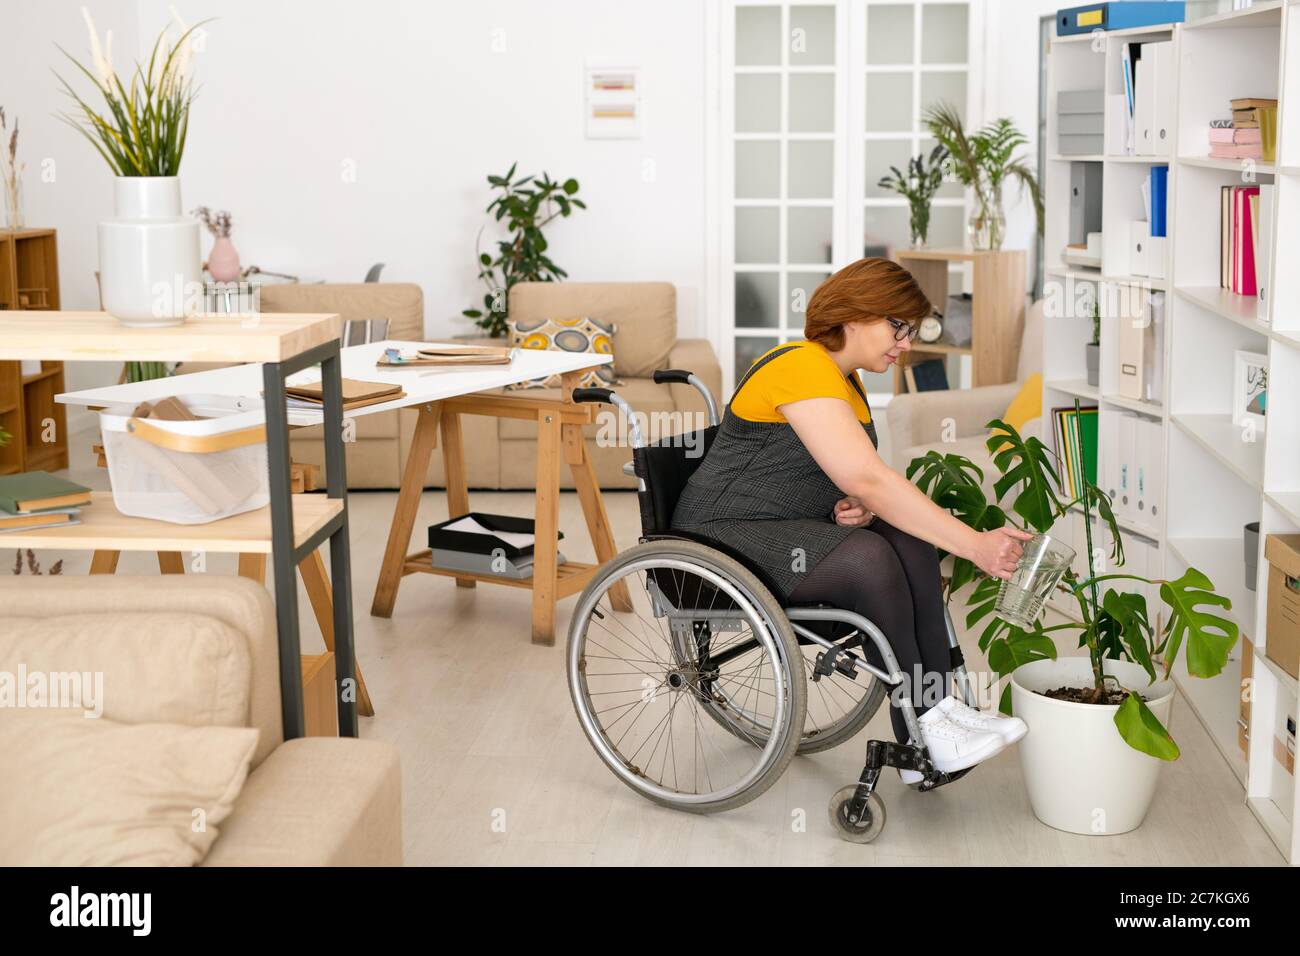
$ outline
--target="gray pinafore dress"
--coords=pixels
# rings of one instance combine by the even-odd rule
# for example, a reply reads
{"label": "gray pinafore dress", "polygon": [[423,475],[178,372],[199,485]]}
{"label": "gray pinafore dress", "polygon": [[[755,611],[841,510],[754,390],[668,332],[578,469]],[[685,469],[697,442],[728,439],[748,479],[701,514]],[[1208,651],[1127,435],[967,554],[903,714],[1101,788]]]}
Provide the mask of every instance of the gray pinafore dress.
{"label": "gray pinafore dress", "polygon": [[[692,475],[675,508],[671,524],[674,529],[703,535],[726,545],[760,569],[779,590],[778,600],[786,600],[809,571],[856,529],[836,524],[831,517],[835,503],[845,496],[817,464],[792,427],[786,422],[753,422],[737,416],[728,403],[717,435],[706,457]],[[790,345],[767,354],[751,367],[734,392],[732,402],[759,369],[799,346]],[[855,374],[846,377],[868,406],[867,398]],[[873,444],[879,447],[874,422],[862,424]]]}

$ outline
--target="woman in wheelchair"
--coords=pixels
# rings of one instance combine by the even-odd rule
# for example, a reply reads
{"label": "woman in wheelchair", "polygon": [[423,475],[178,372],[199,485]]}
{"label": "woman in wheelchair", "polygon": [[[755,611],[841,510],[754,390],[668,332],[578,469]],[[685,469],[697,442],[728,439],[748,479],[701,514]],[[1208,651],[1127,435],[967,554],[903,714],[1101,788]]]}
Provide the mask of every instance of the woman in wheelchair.
{"label": "woman in wheelchair", "polygon": [[[737,387],[717,437],[680,498],[672,519],[673,528],[703,534],[727,545],[766,572],[787,604],[824,604],[850,609],[875,622],[887,637],[906,679],[892,693],[891,719],[897,740],[906,743],[910,735],[899,703],[910,695],[934,767],[944,771],[962,770],[992,755],[1025,732],[1021,720],[978,713],[951,695],[950,654],[936,547],[969,559],[990,575],[1008,578],[1029,535],[1013,528],[977,533],[938,506],[878,456],[875,424],[855,370],[885,372],[905,353],[932,307],[909,272],[889,260],[867,257],[841,270],[821,285],[806,306],[805,340],[778,346],[757,359]],[[868,645],[868,658],[880,667],[879,655]],[[904,781],[920,779],[916,772],[903,770]]]}
{"label": "woman in wheelchair", "polygon": [[829,817],[843,839],[866,843],[882,832],[886,808],[876,786],[883,768],[893,765],[906,783],[923,792],[951,782],[1025,733],[1023,721],[978,712],[941,591],[937,547],[968,558],[990,575],[1006,578],[1017,564],[1026,534],[1012,528],[978,534],[940,508],[878,457],[875,425],[856,370],[885,371],[906,351],[931,306],[909,273],[886,259],[863,259],[828,278],[807,303],[805,340],[776,347],[759,358],[742,378],[720,423],[712,394],[687,370],[656,370],[656,383],[694,386],[706,396],[710,427],[646,442],[629,403],[607,388],[573,389],[575,402],[610,402],[628,417],[642,523],[642,539],[595,571],[575,607],[568,634],[567,667],[571,697],[584,732],[604,764],[629,787],[656,803],[700,814],[729,809],[753,800],[774,784],[794,756],[828,750],[851,739],[868,723],[888,694],[895,741],[869,740],[862,775],[831,798]]}

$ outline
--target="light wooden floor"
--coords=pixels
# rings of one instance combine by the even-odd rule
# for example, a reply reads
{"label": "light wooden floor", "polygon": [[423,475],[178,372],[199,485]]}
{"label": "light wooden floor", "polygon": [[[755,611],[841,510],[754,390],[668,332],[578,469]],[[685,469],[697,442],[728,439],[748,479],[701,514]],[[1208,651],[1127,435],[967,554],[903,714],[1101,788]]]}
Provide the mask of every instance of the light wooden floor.
{"label": "light wooden floor", "polygon": [[[392,620],[373,619],[368,612],[396,493],[359,492],[350,497],[358,656],[377,710],[374,719],[362,718],[362,735],[395,741],[402,757],[405,859],[408,864],[520,864],[1105,865],[1281,865],[1282,858],[1244,804],[1243,791],[1183,699],[1175,702],[1171,728],[1182,749],[1182,759],[1164,769],[1153,808],[1141,829],[1129,834],[1094,838],[1062,833],[1037,822],[1028,806],[1014,747],[951,786],[924,795],[904,788],[891,771],[881,779],[889,819],[883,836],[867,847],[837,840],[826,817],[830,793],[857,778],[867,737],[890,735],[884,707],[856,740],[826,754],[797,759],[773,789],[742,809],[703,818],[662,809],[636,796],[602,766],[582,734],[571,706],[563,670],[563,637],[551,648],[529,643],[529,593],[508,587],[456,588],[452,580],[416,574],[405,578]],[[561,551],[574,560],[594,560],[576,497],[567,492],[560,503]],[[639,527],[635,496],[615,491],[605,499],[620,547],[634,545]],[[473,493],[477,510],[526,515],[531,512],[531,493]],[[107,475],[79,451],[88,441],[74,439],[73,479],[107,489]],[[444,495],[428,491],[422,502],[416,531],[446,516]],[[158,573],[151,555],[122,555],[121,573]],[[90,561],[86,554],[42,554],[47,565],[64,556],[66,573],[86,573]],[[310,653],[321,647],[303,596],[303,647]],[[206,573],[234,573],[234,559],[210,556]],[[560,603],[559,633],[564,634],[573,598]],[[961,635],[969,660],[980,661],[973,639]]]}

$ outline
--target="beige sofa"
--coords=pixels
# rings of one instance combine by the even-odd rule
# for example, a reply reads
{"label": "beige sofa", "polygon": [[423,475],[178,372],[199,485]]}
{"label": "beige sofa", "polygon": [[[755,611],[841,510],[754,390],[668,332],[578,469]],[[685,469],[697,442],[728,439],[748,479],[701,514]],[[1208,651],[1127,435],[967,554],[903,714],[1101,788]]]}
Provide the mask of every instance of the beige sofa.
{"label": "beige sofa", "polygon": [[[698,393],[687,385],[656,386],[650,377],[655,369],[686,368],[696,373],[720,399],[721,368],[710,344],[704,339],[677,339],[676,289],[669,283],[520,283],[511,289],[509,313],[518,320],[585,315],[614,324],[614,369],[622,383],[616,390],[639,412],[649,413],[669,426],[665,434],[674,434],[682,421],[691,428],[704,424],[705,405]],[[423,300],[419,287],[411,284],[321,285],[268,286],[262,293],[261,308],[267,312],[335,312],[347,319],[388,318],[390,339],[423,340]],[[462,421],[468,483],[471,488],[532,489],[535,479],[536,425],[519,420],[465,415]],[[408,409],[358,418],[355,442],[347,447],[348,484],[352,488],[390,489],[398,487],[414,428],[416,412]],[[621,473],[623,464],[631,458],[628,449],[596,440],[603,427],[598,423],[584,428],[598,480],[603,488],[634,488],[635,480]],[[294,461],[323,464],[323,448],[319,429],[299,429],[290,434]],[[439,488],[445,484],[441,454],[434,452],[425,485]],[[509,392],[534,397],[558,395],[558,389]],[[567,468],[561,474],[561,487],[573,488]],[[604,434],[613,432],[606,421]]]}
{"label": "beige sofa", "polygon": [[[104,717],[120,722],[257,727],[260,733],[249,776],[203,865],[401,865],[401,778],[396,748],[387,742],[317,737],[283,741],[275,618],[268,591],[244,578],[218,576],[156,576],[0,577],[0,607],[4,608],[4,626],[0,626],[0,670],[15,672],[21,662],[31,671],[96,671],[104,673]],[[202,640],[185,640],[198,629]],[[5,826],[21,825],[21,821],[0,821]]]}

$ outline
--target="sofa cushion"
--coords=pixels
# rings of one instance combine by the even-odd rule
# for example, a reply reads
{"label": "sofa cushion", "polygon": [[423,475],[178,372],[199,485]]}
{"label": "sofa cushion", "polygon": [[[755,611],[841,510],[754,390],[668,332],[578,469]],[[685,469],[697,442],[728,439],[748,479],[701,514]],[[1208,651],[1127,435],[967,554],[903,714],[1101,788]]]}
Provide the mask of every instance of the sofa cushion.
{"label": "sofa cushion", "polygon": [[[652,429],[648,435],[643,427],[643,434],[651,441],[650,434],[658,437],[678,433],[681,429],[681,416],[677,413],[671,390],[667,386],[655,384],[651,378],[626,378],[617,389],[618,395],[627,401],[638,415],[643,426],[648,423]],[[612,405],[596,405],[596,421],[583,427],[583,436],[602,441],[615,436],[622,445],[626,440],[626,425],[620,421],[618,412]],[[533,421],[511,418],[501,418],[498,432],[502,440],[536,438],[537,426]],[[562,397],[562,389],[532,389],[522,393],[523,397],[532,398],[558,399]],[[498,390],[484,394],[520,394]]]}
{"label": "sofa cushion", "polygon": [[[518,348],[560,351],[608,356],[612,351],[613,325],[585,316],[573,317],[551,317],[533,321],[511,319],[509,324],[511,345]],[[612,365],[600,365],[583,370],[579,376],[575,387],[612,387],[621,384],[614,372]],[[506,386],[506,390],[530,390],[561,387],[562,377],[559,372],[544,377]]]}
{"label": "sofa cushion", "polygon": [[68,712],[0,709],[0,747],[9,784],[0,788],[0,818],[5,836],[0,841],[0,866],[190,866],[204,859],[245,782],[259,732],[247,727],[194,727],[163,723],[130,724]]}
{"label": "sofa cushion", "polygon": [[[209,725],[244,726],[248,720],[251,659],[246,639],[227,623],[202,614],[160,610],[147,612],[97,613],[68,613],[46,617],[9,616],[0,632],[0,671],[16,673],[21,665],[31,675],[65,675],[63,705],[102,713],[107,718],[132,723],[159,722],[198,726]],[[5,706],[4,690],[0,686],[0,712]],[[65,696],[79,691],[80,701]]]}
{"label": "sofa cushion", "polygon": [[424,339],[424,307],[421,287],[413,283],[328,283],[306,284],[293,283],[260,286],[260,308],[267,313],[337,313],[344,321],[383,318],[389,321],[387,339],[419,341]]}
{"label": "sofa cushion", "polygon": [[509,316],[516,321],[536,321],[555,316],[588,316],[617,327],[613,337],[615,374],[621,377],[648,377],[655,369],[663,368],[677,337],[675,286],[663,282],[591,283],[570,282],[548,283],[527,283],[514,284],[509,295]]}

